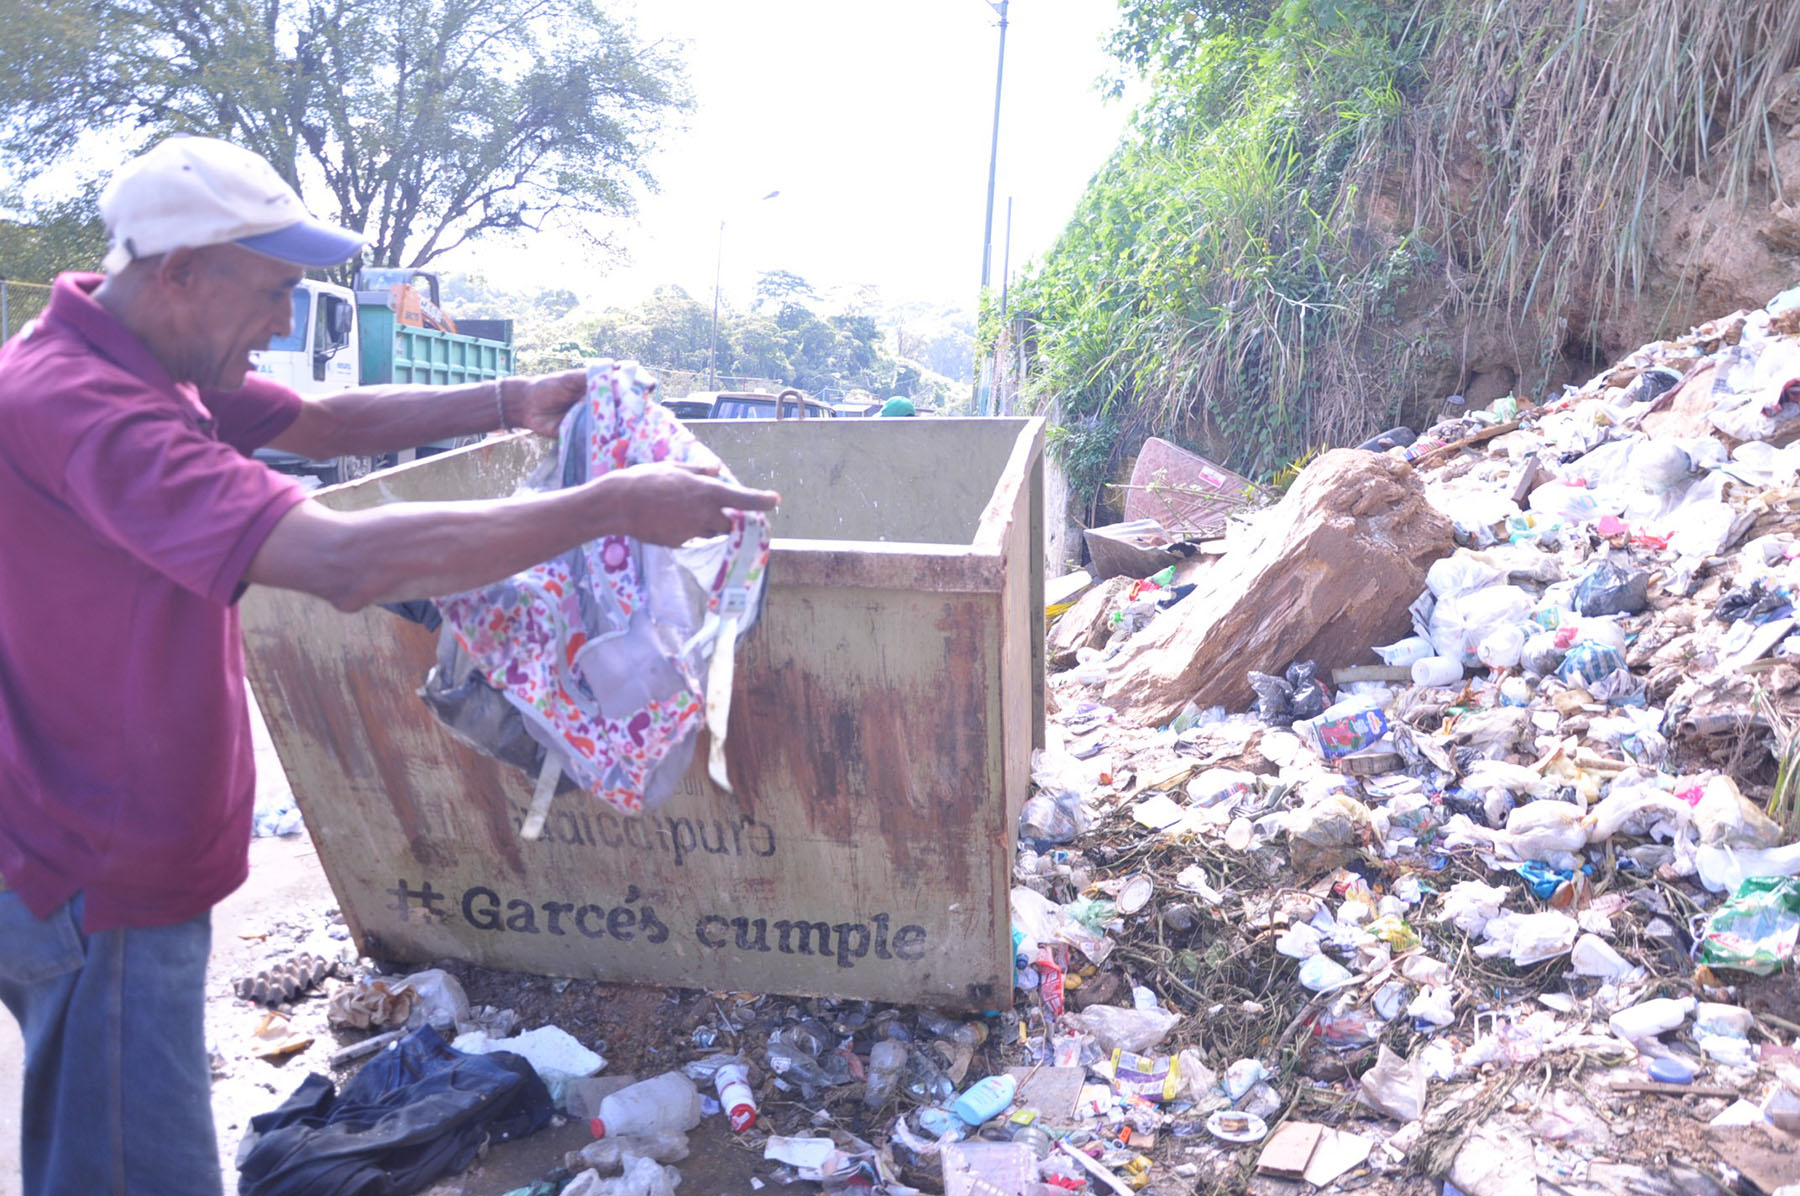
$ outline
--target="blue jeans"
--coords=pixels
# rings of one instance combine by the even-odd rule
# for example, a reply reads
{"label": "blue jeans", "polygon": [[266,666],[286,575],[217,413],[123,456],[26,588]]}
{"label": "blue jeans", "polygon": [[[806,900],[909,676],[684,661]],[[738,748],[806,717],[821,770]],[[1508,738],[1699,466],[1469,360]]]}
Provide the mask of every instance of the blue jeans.
{"label": "blue jeans", "polygon": [[80,896],[40,922],[14,893],[0,890],[0,998],[20,1024],[25,1047],[21,1156],[25,1196],[218,1196],[222,1187],[211,1111],[210,1070],[204,1035],[204,977],[210,946],[210,914],[176,926],[82,933]]}

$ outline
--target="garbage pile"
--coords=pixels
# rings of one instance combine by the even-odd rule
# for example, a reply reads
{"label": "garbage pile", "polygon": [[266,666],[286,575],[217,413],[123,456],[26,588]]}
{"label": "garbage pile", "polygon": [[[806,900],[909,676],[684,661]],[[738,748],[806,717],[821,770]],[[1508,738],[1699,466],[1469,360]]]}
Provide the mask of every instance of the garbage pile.
{"label": "garbage pile", "polygon": [[464,1056],[526,1061],[544,1094],[525,1084],[516,1123],[587,1124],[592,1138],[519,1196],[672,1196],[697,1135],[721,1135],[755,1159],[754,1189],[960,1196],[1354,1191],[1439,1194],[1777,1192],[1800,1183],[1800,999],[1789,973],[1800,925],[1800,287],[1769,305],[1645,347],[1587,384],[1534,406],[1511,398],[1430,428],[1323,455],[1274,506],[1241,510],[1147,577],[1111,577],[1058,605],[1048,642],[1050,733],[1021,812],[1011,898],[1015,991],[1012,1007],[971,1016],[861,1002],[697,992],[672,994],[683,1038],[654,1047],[655,1067],[614,1075],[607,1045],[468,1001],[445,972],[363,977],[328,994],[332,1019],[378,1062],[410,1051],[461,1068]]}
{"label": "garbage pile", "polygon": [[1800,929],[1800,325],[1800,287],[1769,304],[1645,347],[1588,383],[1535,406],[1509,397],[1378,452],[1326,453],[1277,505],[1239,518],[1191,567],[1094,586],[1051,629],[1051,697],[1061,741],[1039,756],[1022,826],[1013,907],[1030,1053],[1087,1069],[1090,1126],[1129,1125],[1168,1144],[1141,1177],[1113,1166],[1118,1181],[1162,1191],[1332,1188],[1469,1193],[1775,1191],[1800,1182],[1800,994],[1786,977]]}

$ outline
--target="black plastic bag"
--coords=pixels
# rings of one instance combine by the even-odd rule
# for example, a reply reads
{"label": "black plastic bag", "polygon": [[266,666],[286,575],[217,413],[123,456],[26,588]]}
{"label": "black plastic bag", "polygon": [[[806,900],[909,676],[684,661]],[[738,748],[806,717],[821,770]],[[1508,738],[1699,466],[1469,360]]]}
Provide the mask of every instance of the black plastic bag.
{"label": "black plastic bag", "polygon": [[1285,672],[1285,678],[1292,694],[1289,699],[1292,721],[1302,721],[1320,716],[1330,704],[1329,695],[1323,683],[1316,679],[1317,665],[1311,660],[1291,663]]}
{"label": "black plastic bag", "polygon": [[1249,683],[1258,696],[1253,709],[1258,717],[1267,724],[1280,727],[1290,727],[1295,720],[1292,708],[1293,688],[1285,679],[1256,671],[1250,671],[1247,676]]}
{"label": "black plastic bag", "polygon": [[1589,617],[1614,614],[1637,614],[1647,606],[1647,572],[1628,570],[1607,558],[1594,566],[1578,582],[1574,595],[1575,607],[1580,614]]}

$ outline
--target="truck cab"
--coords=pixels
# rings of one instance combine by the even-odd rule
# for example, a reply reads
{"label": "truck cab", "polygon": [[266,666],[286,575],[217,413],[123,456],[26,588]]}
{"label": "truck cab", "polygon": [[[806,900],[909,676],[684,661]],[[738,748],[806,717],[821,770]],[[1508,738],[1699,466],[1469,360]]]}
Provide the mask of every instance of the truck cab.
{"label": "truck cab", "polygon": [[[251,354],[256,373],[295,390],[304,397],[324,396],[360,385],[360,332],[354,292],[334,284],[305,278],[293,289],[292,325],[287,335],[274,338],[266,349]],[[375,464],[367,458],[345,458],[319,463],[290,453],[265,448],[257,450],[256,458],[283,472],[314,476],[326,485],[368,473]]]}
{"label": "truck cab", "polygon": [[[361,385],[398,384],[428,386],[464,385],[507,376],[514,368],[513,328],[511,320],[467,320],[459,327],[439,305],[439,281],[435,274],[411,269],[369,268],[358,274],[356,290],[307,278],[294,289],[292,330],[252,356],[257,372],[308,397],[320,397]],[[480,437],[461,437],[426,444],[378,457],[342,457],[329,461],[314,461],[266,448],[257,451],[258,459],[284,472],[313,477],[325,485],[351,480],[381,468],[474,441]]]}
{"label": "truck cab", "polygon": [[289,335],[272,340],[267,350],[255,354],[257,372],[304,394],[332,394],[358,385],[359,342],[354,296],[348,289],[328,283],[304,280],[293,290],[293,324]]}

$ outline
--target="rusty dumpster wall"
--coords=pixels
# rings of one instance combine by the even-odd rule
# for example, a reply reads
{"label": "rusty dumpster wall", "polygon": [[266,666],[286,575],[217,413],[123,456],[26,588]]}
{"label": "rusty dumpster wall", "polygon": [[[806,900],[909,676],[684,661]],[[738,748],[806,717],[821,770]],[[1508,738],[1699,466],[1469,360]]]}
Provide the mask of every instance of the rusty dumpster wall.
{"label": "rusty dumpster wall", "polygon": [[[1004,1004],[1011,979],[1007,887],[1016,812],[1025,795],[1030,749],[1041,740],[1041,430],[1036,420],[916,421],[895,428],[850,421],[695,425],[746,480],[783,489],[765,617],[740,649],[729,748],[734,794],[718,792],[697,766],[665,808],[634,821],[571,792],[557,799],[541,842],[518,840],[529,780],[455,743],[413,693],[433,661],[436,637],[381,610],[348,616],[301,594],[256,590],[242,604],[252,683],[347,920],[365,952],[408,962],[456,956],[496,967],[575,977],[907,1001],[977,1009]],[[538,450],[528,439],[493,441],[327,491],[321,500],[347,509],[391,501],[509,494]]]}

